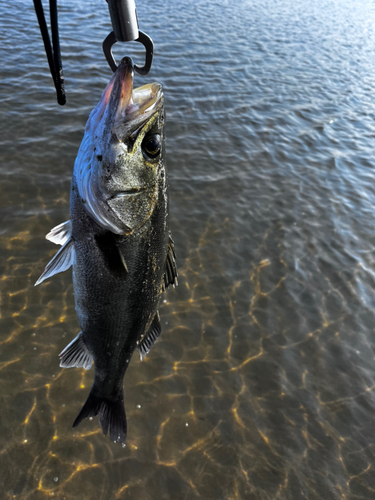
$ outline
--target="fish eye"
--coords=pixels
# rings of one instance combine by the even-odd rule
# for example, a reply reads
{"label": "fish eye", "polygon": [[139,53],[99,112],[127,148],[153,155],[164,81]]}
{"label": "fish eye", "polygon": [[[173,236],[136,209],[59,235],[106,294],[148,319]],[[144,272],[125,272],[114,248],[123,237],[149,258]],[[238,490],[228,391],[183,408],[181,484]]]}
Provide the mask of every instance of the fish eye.
{"label": "fish eye", "polygon": [[144,153],[147,157],[151,159],[155,159],[160,153],[161,147],[161,138],[159,134],[152,134],[154,135],[146,136],[144,139],[142,143],[142,149]]}

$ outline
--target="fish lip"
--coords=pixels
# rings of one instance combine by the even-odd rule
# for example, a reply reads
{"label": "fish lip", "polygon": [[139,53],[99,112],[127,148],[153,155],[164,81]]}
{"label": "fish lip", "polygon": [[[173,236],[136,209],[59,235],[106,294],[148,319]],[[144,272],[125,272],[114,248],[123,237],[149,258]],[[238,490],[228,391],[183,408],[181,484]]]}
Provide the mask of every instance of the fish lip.
{"label": "fish lip", "polygon": [[[151,84],[148,84],[133,90],[131,102],[127,105],[126,110],[118,108],[116,116],[115,129],[118,125],[126,126],[127,123],[127,128],[133,129],[135,125],[137,129],[142,125],[155,113],[159,111],[164,101],[163,97],[162,86],[156,82]],[[148,93],[148,96],[142,96],[142,93]]]}
{"label": "fish lip", "polygon": [[116,193],[109,197],[108,200],[124,197],[128,196],[132,196],[140,194],[148,189],[144,188],[132,188],[128,190],[123,190]]}
{"label": "fish lip", "polygon": [[115,130],[122,131],[131,129],[133,124],[138,126],[148,120],[153,114],[159,110],[163,103],[163,99],[162,86],[158,83],[152,83],[133,89],[134,73],[133,63],[129,57],[124,57],[114,75],[114,81],[109,104],[113,111],[113,119]]}
{"label": "fish lip", "polygon": [[111,98],[112,96],[114,106],[116,110],[116,117],[118,120],[119,114],[124,114],[132,101],[134,73],[134,69],[132,61],[129,57],[124,57],[116,70],[114,77],[114,83]]}

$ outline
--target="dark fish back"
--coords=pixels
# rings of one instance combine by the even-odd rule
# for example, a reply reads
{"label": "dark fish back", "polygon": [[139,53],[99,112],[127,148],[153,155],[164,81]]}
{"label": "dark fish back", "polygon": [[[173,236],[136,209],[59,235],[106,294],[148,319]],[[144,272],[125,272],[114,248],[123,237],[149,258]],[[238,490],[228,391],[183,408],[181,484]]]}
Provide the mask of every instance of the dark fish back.
{"label": "dark fish back", "polygon": [[[157,312],[159,298],[163,289],[167,258],[169,234],[167,220],[167,202],[161,185],[159,192],[159,201],[149,220],[137,231],[127,235],[117,235],[104,230],[89,217],[80,198],[73,178],[71,196],[71,208],[72,236],[75,242],[76,260],[73,269],[73,274],[76,308],[84,342],[94,359],[95,373],[94,382],[88,399],[74,425],[75,427],[83,418],[99,414],[99,421],[104,433],[110,428],[111,437],[125,439],[126,431],[125,413],[121,416],[123,405],[123,377],[135,348],[140,339],[146,334],[152,323]],[[117,412],[117,417],[112,415],[113,411]]]}
{"label": "dark fish back", "polygon": [[100,228],[87,214],[78,196],[73,181],[72,186],[71,208],[72,234],[75,241],[76,261],[74,268],[74,287],[77,312],[84,340],[94,357],[96,370],[111,371],[113,379],[113,370],[120,372],[121,368],[126,369],[125,359],[129,359],[138,341],[152,321],[157,309],[158,299],[161,293],[168,251],[167,203],[161,190],[158,204],[151,217],[140,230],[130,235],[119,236]]}

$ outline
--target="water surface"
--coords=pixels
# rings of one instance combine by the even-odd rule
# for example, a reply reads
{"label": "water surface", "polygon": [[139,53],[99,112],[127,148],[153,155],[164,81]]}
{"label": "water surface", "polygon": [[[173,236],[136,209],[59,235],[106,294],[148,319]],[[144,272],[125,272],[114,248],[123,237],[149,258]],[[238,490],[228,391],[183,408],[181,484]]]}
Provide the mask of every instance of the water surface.
{"label": "water surface", "polygon": [[[0,4],[1,87],[0,156],[0,264],[1,268],[0,393],[0,474],[4,499],[106,500],[111,499],[319,500],[375,499],[375,411],[374,309],[375,263],[374,258],[375,8],[371,1],[328,0],[220,1],[173,2],[169,0],[137,2],[140,27],[155,39],[155,59],[151,74],[135,83],[162,82],[166,98],[171,225],[178,257],[179,287],[166,293],[161,309],[163,334],[143,363],[135,353],[124,382],[129,436],[124,449],[103,437],[96,421],[85,421],[75,430],[70,427],[87,396],[94,372],[59,369],[58,353],[78,334],[70,270],[36,287],[32,286],[57,248],[43,238],[51,228],[69,218],[69,189],[73,165],[87,118],[112,74],[101,52],[101,42],[111,29],[105,0],[59,2],[61,41],[68,105],[58,107],[31,0]],[[134,43],[115,47],[116,58],[131,54],[140,65],[143,57],[142,47]]]}

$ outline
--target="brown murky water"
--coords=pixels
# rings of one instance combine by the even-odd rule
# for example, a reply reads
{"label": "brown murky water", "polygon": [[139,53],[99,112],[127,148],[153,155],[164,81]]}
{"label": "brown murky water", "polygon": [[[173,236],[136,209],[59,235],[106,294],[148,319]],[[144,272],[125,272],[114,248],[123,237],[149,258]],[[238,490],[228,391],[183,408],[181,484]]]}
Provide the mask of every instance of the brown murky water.
{"label": "brown murky water", "polygon": [[[78,332],[70,271],[33,288],[34,283],[57,248],[43,238],[51,228],[69,217],[69,187],[73,164],[87,118],[111,74],[101,53],[101,43],[110,29],[106,2],[60,1],[61,40],[68,102],[64,109],[57,106],[31,1],[0,3],[1,88],[0,253],[1,278],[0,381],[0,477],[4,499],[40,500],[52,497],[59,500],[162,499],[268,500],[375,499],[375,426],[374,293],[375,277],[374,188],[375,126],[375,9],[372,1],[296,0],[220,2],[137,2],[141,28],[153,37],[156,47],[154,67],[148,78],[137,77],[139,85],[154,80],[163,83],[167,109],[168,160],[171,190],[171,223],[178,256],[180,287],[168,291],[161,309],[163,334],[144,363],[134,356],[124,381],[129,438],[125,449],[103,437],[96,421],[84,421],[77,430],[70,427],[88,394],[93,372],[59,369],[58,354]],[[117,57],[132,53],[136,61],[144,56],[139,46],[116,46]]]}

